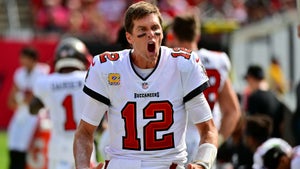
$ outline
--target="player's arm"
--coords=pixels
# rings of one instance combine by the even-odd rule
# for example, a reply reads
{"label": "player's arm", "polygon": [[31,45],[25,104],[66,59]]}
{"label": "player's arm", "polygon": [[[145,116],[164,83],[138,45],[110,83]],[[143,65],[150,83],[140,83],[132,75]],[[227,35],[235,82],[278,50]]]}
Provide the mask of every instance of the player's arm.
{"label": "player's arm", "polygon": [[203,94],[201,93],[186,103],[186,106],[190,117],[196,126],[199,132],[199,136],[201,137],[201,141],[199,147],[194,147],[198,149],[197,154],[194,159],[192,163],[188,165],[188,169],[196,169],[201,168],[210,169],[216,157],[218,144],[218,132],[212,118],[212,114],[209,106]]}
{"label": "player's arm", "polygon": [[237,96],[235,92],[232,87],[231,82],[229,79],[227,79],[219,95],[218,101],[221,109],[222,115],[221,125],[219,131],[219,146],[232,134],[241,116],[241,111]]}
{"label": "player's arm", "polygon": [[34,97],[31,101],[29,105],[29,109],[31,114],[35,115],[38,114],[39,110],[44,107],[44,105],[41,100],[36,97]]}
{"label": "player's arm", "polygon": [[[77,169],[86,169],[90,167],[90,161],[93,148],[94,140],[94,134],[96,130],[99,125],[102,118],[103,118],[104,114],[108,109],[107,105],[86,95],[83,95],[86,97],[85,102],[85,104],[82,115],[82,119],[79,124],[76,130],[74,138],[73,146],[73,150],[76,168]],[[102,166],[104,164],[98,164]],[[95,167],[98,168],[99,166]]]}
{"label": "player's arm", "polygon": [[201,136],[201,140],[200,145],[199,145],[197,154],[193,162],[187,166],[190,169],[211,169],[213,163],[216,157],[217,151],[217,145],[218,135],[217,128],[216,128],[212,119],[210,119],[210,120],[196,124],[196,126]]}
{"label": "player's arm", "polygon": [[[76,166],[77,169],[86,169],[90,168],[90,162],[91,154],[93,150],[94,138],[94,133],[97,128],[97,126],[92,125],[82,120],[81,120],[75,134],[74,141],[73,149],[74,153],[75,162]],[[95,168],[99,169],[102,168],[103,164],[101,163]]]}
{"label": "player's arm", "polygon": [[16,94],[18,91],[18,89],[16,85],[14,83],[11,89],[8,97],[7,104],[10,109],[15,110],[17,107],[17,102],[15,98]]}

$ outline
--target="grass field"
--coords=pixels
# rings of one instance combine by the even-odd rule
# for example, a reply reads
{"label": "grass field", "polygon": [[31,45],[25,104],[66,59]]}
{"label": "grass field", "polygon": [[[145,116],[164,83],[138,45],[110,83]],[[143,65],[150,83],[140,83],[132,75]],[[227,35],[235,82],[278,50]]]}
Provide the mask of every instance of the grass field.
{"label": "grass field", "polygon": [[0,131],[0,169],[7,169],[8,167],[8,160],[9,160],[8,156],[7,141],[7,135],[5,131]]}
{"label": "grass field", "polygon": [[[0,169],[8,169],[9,159],[8,153],[7,140],[7,135],[6,131],[2,130],[0,130]],[[102,157],[100,156],[98,156],[98,161],[104,161]],[[101,136],[96,136],[99,137]]]}

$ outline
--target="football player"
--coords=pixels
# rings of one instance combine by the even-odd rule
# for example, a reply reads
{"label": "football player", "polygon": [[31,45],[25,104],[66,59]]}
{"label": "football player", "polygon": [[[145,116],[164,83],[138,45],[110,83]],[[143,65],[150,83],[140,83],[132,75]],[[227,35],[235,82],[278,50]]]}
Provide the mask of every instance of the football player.
{"label": "football player", "polygon": [[[30,107],[33,114],[38,113],[39,109],[43,107],[48,108],[51,124],[51,135],[48,148],[48,169],[73,169],[75,166],[73,155],[73,140],[75,131],[80,119],[83,108],[82,104],[86,98],[82,91],[87,68],[91,61],[91,57],[84,43],[78,39],[73,37],[62,39],[58,45],[55,52],[55,61],[54,66],[55,72],[47,76],[38,79],[33,88],[33,93],[36,98],[32,101]],[[91,158],[92,163],[96,162],[94,154]]]}
{"label": "football player", "polygon": [[[270,156],[266,153],[271,149],[275,147],[281,148],[279,149],[290,157],[292,150],[292,148],[288,142],[280,138],[271,137],[273,123],[272,119],[268,116],[259,114],[261,115],[250,115],[246,117],[245,129],[244,134],[244,139],[245,143],[250,149],[253,153],[253,163],[252,168],[255,169],[260,169],[265,168],[264,165],[268,166],[268,169],[270,166],[270,160],[274,160],[271,168],[270,169],[277,169],[276,165],[280,161],[275,161],[280,159],[276,158],[276,154],[273,154],[273,159],[270,159]],[[297,168],[299,167],[298,165]],[[279,168],[282,169],[284,168]]]}
{"label": "football player", "polygon": [[29,47],[24,47],[20,54],[20,60],[21,66],[15,71],[13,80],[13,84],[8,100],[8,105],[14,112],[13,116],[8,127],[8,144],[10,159],[10,169],[24,169],[26,165],[26,156],[33,136],[37,125],[37,116],[32,116],[29,112],[29,104],[32,98],[32,87],[38,77],[45,75],[49,72],[50,68],[49,66],[43,63],[38,63],[38,54],[35,48]]}
{"label": "football player", "polygon": [[[171,40],[167,38],[167,42],[170,46],[177,47],[182,47],[187,48],[193,50],[197,52],[206,70],[209,80],[210,87],[209,87],[203,92],[208,102],[213,113],[214,119],[216,125],[219,130],[219,145],[221,145],[233,132],[238,122],[241,115],[240,108],[237,96],[232,86],[231,81],[229,77],[230,67],[230,62],[227,54],[223,52],[211,51],[203,48],[198,51],[198,42],[200,38],[200,24],[197,17],[190,13],[179,16],[176,16],[173,21],[170,31],[168,34],[173,37]],[[190,122],[187,129],[187,136],[186,138],[188,154],[188,161],[192,161],[195,157],[197,152],[192,148],[200,143],[200,139],[197,135],[197,129]]]}
{"label": "football player", "polygon": [[[125,21],[126,37],[133,49],[127,49],[120,51],[103,53],[94,57],[93,63],[89,70],[83,91],[89,96],[89,101],[85,102],[82,119],[76,131],[74,143],[74,154],[77,168],[88,168],[90,155],[92,151],[93,135],[103,116],[107,111],[110,141],[106,151],[108,158],[105,164],[107,169],[176,169],[183,169],[186,161],[186,154],[185,134],[187,122],[187,110],[192,118],[194,123],[197,127],[202,138],[201,143],[193,148],[198,152],[193,162],[188,165],[188,169],[198,169],[211,168],[217,153],[217,140],[218,134],[212,119],[211,111],[203,93],[208,85],[208,78],[196,53],[190,50],[177,48],[173,49],[161,45],[163,37],[161,14],[155,5],[143,1],[139,1],[128,8],[125,15]],[[99,168],[104,164],[99,164]]]}

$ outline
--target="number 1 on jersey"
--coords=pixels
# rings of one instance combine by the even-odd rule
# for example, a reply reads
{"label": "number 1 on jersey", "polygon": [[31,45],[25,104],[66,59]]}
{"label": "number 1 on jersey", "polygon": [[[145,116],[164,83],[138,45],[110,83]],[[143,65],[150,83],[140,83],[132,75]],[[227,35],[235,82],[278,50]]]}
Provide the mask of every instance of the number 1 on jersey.
{"label": "number 1 on jersey", "polygon": [[64,127],[66,131],[71,130],[75,130],[76,128],[76,123],[74,119],[73,112],[74,112],[73,109],[73,102],[72,95],[67,95],[65,99],[63,100],[63,104],[62,104],[64,107],[66,114],[66,120],[64,126]]}

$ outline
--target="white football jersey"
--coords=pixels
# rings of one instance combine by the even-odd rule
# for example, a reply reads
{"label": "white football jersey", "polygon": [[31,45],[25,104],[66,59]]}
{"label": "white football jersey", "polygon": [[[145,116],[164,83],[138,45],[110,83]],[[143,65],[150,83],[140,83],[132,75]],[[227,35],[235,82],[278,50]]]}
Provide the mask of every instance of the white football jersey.
{"label": "white football jersey", "polygon": [[43,78],[38,79],[37,83],[34,86],[34,95],[42,101],[45,107],[49,112],[51,123],[51,136],[48,149],[50,158],[58,159],[73,162],[73,141],[75,130],[80,121],[83,108],[82,104],[87,97],[82,91],[84,85],[84,81],[86,73],[86,71],[74,71],[66,74],[56,73],[51,74]]}
{"label": "white football jersey", "polygon": [[[106,150],[111,159],[116,158],[131,159],[142,160],[142,167],[144,162],[153,162],[157,165],[175,162],[182,165],[186,160],[185,132],[187,123],[186,116],[185,102],[202,93],[208,84],[208,78],[197,54],[189,50],[180,48],[172,49],[162,46],[157,65],[147,78],[142,78],[135,70],[132,62],[130,58],[131,50],[125,50],[111,53],[107,52],[100,55],[95,56],[92,65],[89,70],[84,89],[84,92],[93,98],[109,106],[108,115],[108,122],[110,137],[110,144]],[[90,118],[88,114],[82,116],[82,119],[94,125],[98,125],[100,121]],[[207,114],[203,113],[202,117],[194,121],[204,121],[203,119],[212,118],[209,111]]]}
{"label": "white football jersey", "polygon": [[298,169],[300,165],[300,145],[297,146],[293,148],[292,158],[291,165],[291,169]]}
{"label": "white football jersey", "polygon": [[280,147],[283,152],[290,155],[292,152],[292,147],[284,140],[280,138],[270,138],[257,148],[253,156],[253,164],[252,168],[255,169],[262,169],[263,167],[263,157],[267,151],[276,146]]}
{"label": "white football jersey", "polygon": [[[203,92],[207,100],[212,111],[215,124],[218,130],[220,128],[222,115],[221,114],[219,106],[217,103],[219,93],[222,89],[227,78],[231,67],[229,59],[226,53],[222,52],[218,52],[204,49],[199,49],[197,53],[201,60],[206,70],[209,81],[210,86]],[[190,120],[188,124],[187,133],[187,139],[186,137],[188,156],[188,162],[193,161],[195,156],[198,150],[193,148],[198,145],[199,145],[200,139],[198,132],[198,130]]]}
{"label": "white football jersey", "polygon": [[228,77],[231,66],[230,61],[226,53],[222,52],[218,52],[204,49],[199,49],[198,54],[206,70],[207,74],[209,78],[210,87],[205,90],[204,93],[210,106],[213,111],[214,107],[214,106],[217,101],[219,93],[222,89],[226,80]]}
{"label": "white football jersey", "polygon": [[28,148],[33,135],[36,128],[37,122],[37,117],[30,114],[29,111],[29,105],[23,101],[27,95],[32,93],[32,87],[35,82],[39,77],[44,76],[49,73],[50,68],[48,65],[41,63],[37,63],[34,68],[30,73],[23,67],[18,68],[14,74],[14,78],[13,79],[16,86],[18,90],[15,96],[18,106],[10,123],[8,127],[8,138],[9,142],[8,145],[10,149],[15,150],[22,151],[26,151]]}

